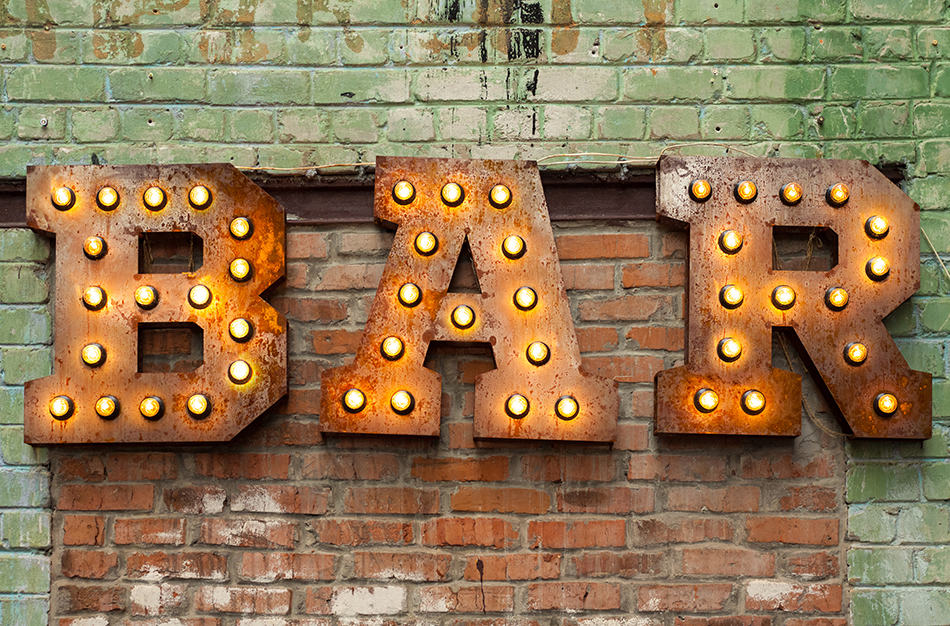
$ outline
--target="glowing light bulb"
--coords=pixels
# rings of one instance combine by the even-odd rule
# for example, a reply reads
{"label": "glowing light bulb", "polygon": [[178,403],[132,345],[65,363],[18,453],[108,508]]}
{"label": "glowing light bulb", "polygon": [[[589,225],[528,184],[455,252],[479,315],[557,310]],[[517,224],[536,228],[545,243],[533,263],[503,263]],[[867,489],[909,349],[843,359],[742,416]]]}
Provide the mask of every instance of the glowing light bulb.
{"label": "glowing light bulb", "polygon": [[889,223],[884,217],[875,215],[869,218],[865,223],[865,230],[868,236],[873,239],[882,239],[889,233]]}
{"label": "glowing light bulb", "polygon": [[827,290],[825,296],[825,302],[827,307],[833,310],[842,310],[847,306],[849,299],[849,294],[844,288],[838,287],[834,287]]}
{"label": "glowing light bulb", "polygon": [[719,403],[718,395],[712,390],[707,388],[701,388],[694,394],[694,403],[697,409],[705,413],[709,413],[716,409]]}
{"label": "glowing light bulb", "polygon": [[83,362],[91,367],[96,367],[100,366],[105,362],[106,356],[106,352],[102,345],[97,343],[85,344],[81,351],[81,358]]}
{"label": "glowing light bulb", "polygon": [[720,302],[725,308],[734,309],[741,305],[744,299],[744,294],[736,285],[728,284],[721,289],[719,294]]}
{"label": "glowing light bulb", "polygon": [[795,205],[802,199],[803,191],[802,186],[795,182],[790,182],[783,186],[781,190],[781,197],[784,203],[791,205]]}
{"label": "glowing light bulb", "polygon": [[490,202],[493,207],[497,209],[502,209],[507,207],[510,203],[512,199],[512,195],[510,190],[506,185],[498,184],[493,186],[490,192]]}
{"label": "glowing light bulb", "polygon": [[364,393],[360,390],[356,388],[349,388],[344,394],[342,398],[342,404],[345,410],[352,413],[356,413],[362,410],[366,404],[366,398]]}
{"label": "glowing light bulb", "polygon": [[749,390],[744,392],[741,398],[741,403],[745,412],[749,414],[754,415],[762,412],[766,404],[766,399],[763,393],[757,390]]}
{"label": "glowing light bulb", "polygon": [[844,355],[847,362],[852,365],[859,365],[866,361],[868,350],[865,344],[858,342],[853,342],[846,345]]}
{"label": "glowing light bulb", "polygon": [[503,254],[508,258],[513,260],[522,257],[526,251],[526,245],[524,240],[520,236],[514,235],[510,235],[503,240],[502,247]]}
{"label": "glowing light bulb", "polygon": [[794,305],[796,298],[796,294],[792,287],[785,285],[780,285],[773,290],[771,297],[774,306],[782,310],[786,310],[790,308]]}
{"label": "glowing light bulb", "polygon": [[53,398],[49,404],[49,411],[52,417],[58,420],[66,420],[71,416],[74,410],[74,401],[69,397],[64,395],[60,395]]}
{"label": "glowing light bulb", "polygon": [[711,185],[706,179],[695,179],[690,183],[689,192],[692,199],[698,202],[702,202],[708,199],[711,195]]}
{"label": "glowing light bulb", "polygon": [[535,366],[539,366],[547,363],[550,357],[550,349],[544,342],[536,341],[529,344],[526,351],[526,356],[529,362]]}
{"label": "glowing light bulb", "polygon": [[405,283],[399,288],[398,295],[398,299],[400,303],[407,307],[413,307],[419,304],[421,300],[421,292],[418,286],[413,283]]}
{"label": "glowing light bulb", "polygon": [[99,310],[106,304],[106,295],[103,289],[97,286],[93,286],[87,288],[84,292],[82,298],[85,307],[90,310]]}
{"label": "glowing light bulb", "polygon": [[418,253],[424,256],[429,256],[435,253],[438,248],[438,239],[433,233],[427,231],[417,234],[414,243],[414,247]]}
{"label": "glowing light bulb", "polygon": [[160,210],[165,206],[167,200],[165,192],[159,187],[155,186],[148,187],[143,195],[143,202],[147,209],[155,211]]}
{"label": "glowing light bulb", "polygon": [[186,404],[188,413],[194,418],[198,419],[206,417],[210,413],[211,405],[207,396],[202,394],[195,394],[190,396]]}
{"label": "glowing light bulb", "polygon": [[229,334],[234,341],[241,342],[247,341],[250,337],[253,330],[252,324],[246,318],[236,318],[229,323]]}
{"label": "glowing light bulb", "polygon": [[250,235],[252,231],[252,224],[248,218],[244,217],[237,217],[230,222],[229,229],[231,234],[235,239],[242,240],[247,239]]}
{"label": "glowing light bulb", "polygon": [[408,391],[400,390],[394,393],[391,397],[390,403],[393,410],[395,413],[402,415],[408,414],[414,407],[414,398]]}
{"label": "glowing light bulb", "polygon": [[206,307],[210,303],[212,296],[210,289],[204,285],[199,284],[194,286],[189,290],[188,297],[188,301],[193,307],[201,309]]}
{"label": "glowing light bulb", "polygon": [[242,282],[248,279],[251,273],[251,265],[245,258],[235,258],[229,265],[229,272],[231,276],[235,281]]}
{"label": "glowing light bulb", "polygon": [[400,359],[404,353],[404,345],[401,339],[395,336],[387,336],[381,343],[380,347],[381,353],[387,360],[394,361]]}
{"label": "glowing light bulb", "polygon": [[192,207],[199,210],[207,208],[210,205],[212,198],[210,190],[205,185],[196,185],[189,191],[188,198]]}
{"label": "glowing light bulb", "polygon": [[53,204],[56,209],[63,211],[70,209],[74,205],[76,197],[74,192],[70,187],[57,187],[52,193],[51,198]]}
{"label": "glowing light bulb", "polygon": [[145,397],[140,403],[139,409],[142,416],[148,419],[158,419],[163,415],[164,407],[161,398],[154,396]]}
{"label": "glowing light bulb", "polygon": [[559,418],[566,421],[574,419],[579,414],[579,405],[576,399],[571,396],[563,396],[556,401],[555,412]]}
{"label": "glowing light bulb", "polygon": [[735,195],[736,199],[743,203],[748,203],[753,201],[757,195],[757,190],[756,185],[751,181],[745,180],[738,183],[735,188]]}
{"label": "glowing light bulb", "polygon": [[150,309],[156,307],[158,300],[158,292],[153,286],[139,286],[134,293],[134,297],[137,304],[144,309]]}
{"label": "glowing light bulb", "polygon": [[877,281],[884,280],[888,275],[890,270],[888,261],[882,257],[872,257],[867,263],[866,268],[867,275],[873,280]]}
{"label": "glowing light bulb", "polygon": [[895,413],[898,408],[898,400],[893,394],[885,392],[877,395],[875,399],[876,410],[882,415],[889,416]]}
{"label": "glowing light bulb", "polygon": [[537,293],[530,287],[523,286],[516,290],[513,299],[514,303],[517,308],[524,311],[529,310],[535,307],[537,303]]}
{"label": "glowing light bulb", "polygon": [[507,398],[505,409],[507,414],[513,419],[520,419],[526,416],[530,408],[530,404],[527,398],[520,394],[513,394]]}
{"label": "glowing light bulb", "polygon": [[460,329],[465,329],[470,327],[474,324],[475,318],[475,314],[473,309],[466,305],[459,305],[453,309],[451,316],[452,321],[455,326]]}
{"label": "glowing light bulb", "polygon": [[248,382],[252,375],[252,368],[245,360],[236,360],[229,365],[228,372],[228,376],[231,381],[236,384],[243,384]]}
{"label": "glowing light bulb", "polygon": [[107,211],[113,210],[117,207],[119,200],[118,192],[112,186],[104,186],[98,192],[96,198],[97,204],[100,209]]}
{"label": "glowing light bulb", "polygon": [[826,201],[833,206],[838,207],[842,206],[849,200],[849,188],[843,183],[837,183],[829,187],[826,193]]}
{"label": "glowing light bulb", "polygon": [[113,419],[118,415],[119,407],[118,399],[115,396],[108,395],[98,398],[95,404],[95,411],[100,418],[107,419]]}
{"label": "glowing light bulb", "polygon": [[415,188],[411,183],[405,180],[399,180],[394,186],[392,192],[392,196],[397,203],[405,205],[411,203],[415,196]]}
{"label": "glowing light bulb", "polygon": [[441,196],[444,203],[449,206],[458,206],[464,199],[464,192],[462,188],[458,183],[450,182],[443,186],[441,190]]}
{"label": "glowing light bulb", "polygon": [[106,242],[100,237],[96,236],[90,236],[84,241],[83,250],[86,257],[95,260],[99,259],[105,255],[107,250]]}
{"label": "glowing light bulb", "polygon": [[719,356],[723,361],[730,362],[737,360],[741,354],[742,349],[740,343],[733,338],[728,337],[723,339],[718,343],[717,350]]}
{"label": "glowing light bulb", "polygon": [[727,230],[722,232],[718,240],[719,246],[724,253],[731,254],[735,254],[740,250],[743,244],[743,238],[741,234],[734,230]]}

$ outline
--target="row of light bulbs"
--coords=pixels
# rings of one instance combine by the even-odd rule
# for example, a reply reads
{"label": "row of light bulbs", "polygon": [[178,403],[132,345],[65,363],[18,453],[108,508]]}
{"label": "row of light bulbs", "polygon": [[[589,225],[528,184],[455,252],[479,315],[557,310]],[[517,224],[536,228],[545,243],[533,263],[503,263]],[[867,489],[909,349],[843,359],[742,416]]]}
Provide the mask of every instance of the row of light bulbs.
{"label": "row of light bulbs", "polygon": [[[161,187],[153,185],[149,187],[143,192],[142,198],[143,206],[152,211],[160,211],[167,205],[168,197],[165,191]],[[61,186],[54,189],[51,194],[51,200],[54,207],[62,212],[70,209],[76,204],[76,195],[73,189],[67,186]],[[188,194],[188,202],[194,209],[201,210],[207,209],[212,201],[212,194],[208,187],[199,184],[192,187]],[[105,211],[112,211],[118,207],[120,200],[120,195],[114,187],[104,186],[96,193],[96,203],[99,208]]]}
{"label": "row of light bulbs", "polygon": [[[727,337],[720,340],[717,345],[717,353],[720,359],[725,362],[735,362],[741,355],[742,351],[742,347],[739,341],[732,337]],[[846,345],[843,352],[845,360],[851,365],[858,366],[866,361],[868,354],[868,349],[866,345],[860,342],[851,342]]]}
{"label": "row of light bulbs", "polygon": [[[744,411],[750,415],[756,415],[762,412],[766,405],[765,395],[759,390],[751,389],[744,392],[741,397],[740,403]],[[694,395],[694,404],[701,413],[712,413],[719,405],[719,395],[712,389],[705,387],[697,390]],[[894,394],[887,392],[881,392],[874,399],[874,409],[883,416],[889,416],[894,414],[898,408],[898,400]]]}
{"label": "row of light bulbs", "polygon": [[[440,191],[440,196],[444,204],[450,207],[456,207],[462,204],[465,198],[465,191],[458,183],[451,182],[444,184]],[[413,184],[406,180],[400,180],[392,187],[392,196],[395,202],[401,205],[407,205],[413,202],[416,196],[416,190]],[[492,207],[499,209],[505,209],[511,204],[512,198],[511,190],[505,185],[496,183],[489,192],[489,201]]]}
{"label": "row of light bulbs", "polygon": [[[825,192],[825,200],[834,207],[840,207],[847,203],[850,196],[850,192],[846,184],[839,182],[827,188]],[[758,189],[754,182],[749,180],[741,180],[733,186],[733,194],[736,200],[742,203],[750,203],[755,200],[758,194]],[[695,202],[706,202],[712,195],[712,187],[709,181],[704,179],[694,179],[689,185],[689,195]],[[781,187],[779,194],[784,203],[791,206],[798,204],[802,199],[804,195],[803,187],[797,182],[789,182]]]}

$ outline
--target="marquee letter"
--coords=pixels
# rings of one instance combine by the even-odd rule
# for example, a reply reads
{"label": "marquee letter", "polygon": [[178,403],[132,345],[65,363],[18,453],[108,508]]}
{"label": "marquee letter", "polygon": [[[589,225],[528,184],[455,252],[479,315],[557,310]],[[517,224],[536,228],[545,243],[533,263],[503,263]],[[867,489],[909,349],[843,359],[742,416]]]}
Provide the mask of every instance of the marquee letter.
{"label": "marquee letter", "polygon": [[[56,234],[53,375],[27,383],[25,393],[25,440],[30,443],[221,441],[230,439],[286,392],[286,322],[259,295],[284,274],[284,214],[274,200],[230,165],[197,165],[193,166],[71,166],[30,168],[27,187],[27,221],[31,227]],[[138,328],[141,323],[193,323],[203,330],[203,364],[191,373],[139,372],[138,359]],[[149,232],[191,231],[203,240],[203,265],[187,273],[138,274],[140,236]]]}
{"label": "marquee letter", "polygon": [[[772,327],[793,328],[855,437],[928,438],[931,431],[931,375],[911,370],[881,321],[919,287],[919,212],[915,204],[871,165],[860,161],[663,157],[658,170],[658,214],[689,224],[688,332],[686,365],[656,374],[656,432],[791,435],[800,433],[801,376],[771,367]],[[773,227],[830,227],[838,237],[838,263],[829,271],[781,271],[773,268]]]}
{"label": "marquee letter", "polygon": [[[474,436],[486,438],[611,441],[618,411],[618,396],[613,382],[581,372],[580,356],[539,176],[535,163],[414,158],[379,158],[376,167],[375,210],[378,218],[399,226],[354,363],[323,372],[320,427],[326,432],[399,434],[437,436],[440,431],[441,376],[422,366],[430,341],[487,342],[492,346],[497,368],[478,377],[475,384]],[[469,242],[481,290],[480,294],[447,293],[453,270],[465,239]]]}

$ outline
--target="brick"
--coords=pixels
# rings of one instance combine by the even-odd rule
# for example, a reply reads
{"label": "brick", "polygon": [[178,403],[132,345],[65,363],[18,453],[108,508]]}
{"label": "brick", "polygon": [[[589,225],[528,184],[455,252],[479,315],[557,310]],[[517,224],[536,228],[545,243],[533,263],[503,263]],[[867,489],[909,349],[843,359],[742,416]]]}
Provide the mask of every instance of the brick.
{"label": "brick", "polygon": [[316,487],[281,485],[245,485],[238,488],[236,492],[232,494],[230,504],[231,511],[245,511],[252,512],[321,515],[327,512],[329,503],[330,489],[326,487]]}
{"label": "brick", "polygon": [[697,547],[682,549],[682,557],[681,570],[683,574],[694,576],[728,576],[732,577],[753,576],[773,576],[775,572],[775,555],[765,552],[736,547]]}
{"label": "brick", "polygon": [[379,285],[385,264],[374,264],[334,265],[325,269],[314,287],[318,291],[333,291],[357,289],[375,289]]}
{"label": "brick", "polygon": [[357,578],[423,582],[432,582],[446,580],[452,557],[447,554],[381,552],[375,550],[371,552],[362,551],[353,553],[354,574]]}
{"label": "brick", "polygon": [[99,613],[106,613],[125,610],[128,600],[128,588],[120,586],[85,585],[59,585],[57,589],[57,604],[61,611],[72,613],[87,611],[93,611]]}
{"label": "brick", "polygon": [[114,523],[114,536],[113,541],[117,544],[131,544],[135,543],[154,544],[183,545],[185,537],[185,520],[181,518],[150,518],[124,518],[116,519]]}
{"label": "brick", "polygon": [[715,612],[723,609],[733,593],[733,586],[729,584],[672,584],[670,585],[642,585],[637,590],[637,606],[640,611],[647,612],[673,611],[680,612]]}
{"label": "brick", "polygon": [[344,498],[344,510],[349,513],[394,514],[398,515],[433,514],[438,513],[439,507],[439,495],[436,490],[428,489],[418,489],[403,487],[392,488],[362,487],[351,487],[346,490]]}
{"label": "brick", "polygon": [[610,290],[614,289],[614,269],[612,265],[586,263],[582,265],[576,264],[561,264],[561,270],[566,290],[593,290],[597,289]]}
{"label": "brick", "polygon": [[527,608],[531,610],[607,610],[620,608],[620,586],[614,583],[582,582],[551,582],[530,584],[527,589]]}
{"label": "brick", "polygon": [[508,458],[500,456],[473,458],[443,458],[417,457],[413,459],[411,473],[413,477],[426,482],[443,481],[505,481],[508,477]]}
{"label": "brick", "polygon": [[277,453],[273,454],[243,453],[200,453],[195,455],[195,471],[200,475],[215,478],[274,479],[288,479],[290,455]]}
{"label": "brick", "polygon": [[790,574],[805,580],[814,580],[823,579],[835,576],[839,573],[839,562],[838,555],[832,552],[808,552],[806,553],[794,553],[786,556],[784,570]]}
{"label": "brick", "polygon": [[510,522],[505,520],[481,517],[475,518],[464,518],[441,517],[437,519],[424,521],[421,528],[423,545],[434,546],[476,546],[500,548],[507,548],[513,546],[517,542],[518,534]]}
{"label": "brick", "polygon": [[601,547],[617,547],[624,546],[626,542],[625,531],[625,524],[623,520],[597,520],[579,521],[529,521],[527,536],[528,545],[533,549],[537,548],[546,549],[563,549]]}
{"label": "brick", "polygon": [[158,584],[135,584],[131,586],[129,596],[130,602],[129,611],[130,615],[143,615],[147,616],[162,615],[179,612],[186,599],[184,586],[179,584],[162,583]]}
{"label": "brick", "polygon": [[654,511],[655,494],[653,487],[606,487],[608,488],[558,489],[557,494],[557,511],[569,513],[606,513],[610,514],[627,513],[645,513]]}
{"label": "brick", "polygon": [[365,480],[388,480],[397,477],[399,473],[399,455],[376,452],[370,453],[348,453],[335,451],[331,452],[315,452],[302,455],[301,477],[308,479]]}
{"label": "brick", "polygon": [[646,262],[634,264],[624,265],[622,270],[621,283],[624,288],[639,287],[675,287],[684,285],[686,273],[684,263],[658,263]]}
{"label": "brick", "polygon": [[642,578],[664,576],[668,569],[666,555],[662,552],[638,552],[604,551],[602,552],[586,552],[572,558],[573,564],[578,576],[589,577],[607,577],[618,576],[624,578]]}
{"label": "brick", "polygon": [[695,543],[710,540],[717,540],[728,541],[733,539],[735,533],[730,521],[726,519],[719,519],[703,517],[699,518],[680,516],[665,516],[661,518],[650,518],[636,519],[632,521],[632,539],[633,545],[658,545],[670,543]]}
{"label": "brick", "polygon": [[269,520],[253,520],[217,518],[203,519],[199,528],[199,542],[205,544],[260,548],[293,548],[295,544],[296,532],[295,524],[283,521]]}
{"label": "brick", "polygon": [[242,553],[240,559],[240,580],[258,583],[268,583],[280,580],[301,580],[306,581],[333,580],[337,556],[329,554],[286,553]]}
{"label": "brick", "polygon": [[324,322],[341,321],[347,317],[347,306],[345,302],[339,300],[325,299],[295,298],[276,298],[270,302],[278,310],[291,319],[299,321],[320,321]]}
{"label": "brick", "polygon": [[102,579],[115,577],[108,574],[118,565],[118,553],[95,550],[63,550],[61,557],[61,574],[66,577],[73,578]]}
{"label": "brick", "polygon": [[881,464],[859,464],[850,468],[847,477],[847,485],[846,498],[847,502],[865,502],[871,500],[895,501],[900,500],[919,500],[921,487],[918,468],[894,464],[887,465]]}
{"label": "brick", "polygon": [[57,502],[56,507],[61,510],[100,510],[104,511],[127,510],[151,510],[154,498],[152,484],[129,484],[95,485],[70,484],[62,486]]}
{"label": "brick", "polygon": [[197,589],[194,596],[195,608],[200,612],[213,612],[274,615],[284,615],[290,612],[291,591],[287,589],[264,587],[255,588],[241,587],[202,586]]}
{"label": "brick", "polygon": [[220,487],[206,485],[202,486],[191,486],[163,489],[163,502],[169,510],[181,513],[194,514],[210,514],[221,513],[224,509],[224,505],[227,498],[227,492]]}
{"label": "brick", "polygon": [[575,80],[573,68],[548,67],[523,74],[523,88],[529,101],[536,100],[547,102],[570,102],[607,101],[614,100],[618,94],[618,76],[615,69],[604,67],[588,67],[585,71],[585,78],[583,82]]}
{"label": "brick", "polygon": [[88,515],[64,515],[63,520],[63,544],[68,546],[85,545],[103,545],[105,526],[105,520],[102,516]]}
{"label": "brick", "polygon": [[685,347],[685,329],[681,327],[670,328],[670,327],[650,326],[646,327],[634,326],[630,327],[625,336],[634,342],[636,347],[647,350],[683,351]]}
{"label": "brick", "polygon": [[473,586],[464,586],[459,587],[451,586],[428,586],[420,588],[419,611],[425,613],[444,613],[511,612],[514,608],[514,587],[497,585]]}
{"label": "brick", "polygon": [[452,510],[457,511],[538,514],[548,511],[551,503],[550,495],[542,491],[533,489],[509,487],[496,488],[486,487],[460,487],[451,495],[450,502]]}
{"label": "brick", "polygon": [[779,581],[763,580],[754,580],[745,583],[746,603],[747,610],[758,611],[776,610],[808,612],[839,612],[842,607],[842,585],[818,584],[804,585]]}
{"label": "brick", "polygon": [[503,556],[493,555],[472,556],[467,559],[464,572],[464,579],[471,581],[505,581],[545,579],[557,579],[560,575],[561,555],[550,553],[533,553],[531,554],[507,554]]}
{"label": "brick", "polygon": [[848,551],[848,577],[850,582],[866,585],[899,584],[906,584],[914,581],[914,562],[913,553],[910,549],[898,548],[879,548],[867,549],[853,548]]}
{"label": "brick", "polygon": [[302,70],[272,68],[264,71],[240,68],[242,69],[214,69],[208,73],[208,90],[210,104],[247,105],[276,104],[309,104],[311,91],[310,86],[311,77],[310,72]]}
{"label": "brick", "polygon": [[673,101],[701,101],[711,99],[722,90],[721,72],[714,68],[696,67],[639,67],[625,69],[623,75],[623,90],[624,98],[631,101],[657,103]]}
{"label": "brick", "polygon": [[836,470],[834,462],[826,457],[822,457],[806,461],[788,454],[780,455],[765,457],[745,457],[742,461],[740,474],[742,478],[753,479],[777,479],[828,478],[832,476]]}
{"label": "brick", "polygon": [[829,77],[829,98],[834,99],[887,98],[924,98],[929,95],[928,74],[924,68],[919,67],[875,64],[876,65],[845,65],[832,67]]}
{"label": "brick", "polygon": [[304,605],[305,613],[332,614],[344,617],[362,615],[391,615],[403,612],[407,604],[407,592],[405,588],[397,586],[356,586],[352,587],[312,587],[307,590]]}
{"label": "brick", "polygon": [[[725,69],[723,78],[725,96],[731,99],[754,100],[758,102],[777,102],[818,100],[823,97],[825,84],[825,71],[823,67],[772,67],[736,66]],[[834,72],[848,67],[839,67],[832,70],[834,77]]]}
{"label": "brick", "polygon": [[228,577],[228,564],[227,557],[213,552],[176,552],[172,553],[160,552],[134,552],[126,556],[126,576],[135,579],[157,580],[170,579],[193,580],[211,580],[222,581]]}
{"label": "brick", "polygon": [[600,482],[614,480],[617,474],[617,466],[615,457],[611,455],[601,454],[597,455],[557,455],[523,456],[521,469],[523,478],[531,481],[554,482]]}
{"label": "brick", "polygon": [[560,235],[556,239],[558,255],[561,260],[610,258],[637,258],[646,257],[650,254],[649,239],[645,234],[604,234],[602,235]]}
{"label": "brick", "polygon": [[3,528],[3,539],[10,548],[48,548],[51,544],[51,527],[50,512],[45,510],[37,510],[23,509],[4,511],[2,516]]}
{"label": "brick", "polygon": [[664,314],[669,315],[672,311],[672,300],[669,296],[632,294],[608,299],[588,299],[581,302],[578,308],[581,320],[586,321],[613,322],[636,321],[646,321]]}
{"label": "brick", "polygon": [[814,519],[789,517],[755,517],[747,519],[746,526],[749,541],[759,543],[776,543],[814,545],[836,545],[838,541],[838,520],[831,518]]}
{"label": "brick", "polygon": [[643,455],[631,457],[627,475],[629,480],[647,480],[657,478],[667,481],[722,481],[726,479],[726,463],[722,457],[702,458],[692,455]]}
{"label": "brick", "polygon": [[[31,65],[6,69],[7,87],[7,94],[12,101],[65,101],[76,102],[103,101],[105,93],[105,70],[97,68],[61,66],[47,66]],[[69,85],[69,89],[63,89],[63,85]]]}
{"label": "brick", "polygon": [[824,487],[807,486],[803,487],[789,487],[786,495],[782,496],[778,504],[783,511],[802,510],[821,512],[834,510],[839,505],[838,492],[834,489]]}
{"label": "brick", "polygon": [[667,509],[678,511],[702,511],[730,513],[744,511],[758,511],[761,496],[759,487],[747,486],[732,486],[724,488],[717,488],[686,486],[669,487],[667,494]]}

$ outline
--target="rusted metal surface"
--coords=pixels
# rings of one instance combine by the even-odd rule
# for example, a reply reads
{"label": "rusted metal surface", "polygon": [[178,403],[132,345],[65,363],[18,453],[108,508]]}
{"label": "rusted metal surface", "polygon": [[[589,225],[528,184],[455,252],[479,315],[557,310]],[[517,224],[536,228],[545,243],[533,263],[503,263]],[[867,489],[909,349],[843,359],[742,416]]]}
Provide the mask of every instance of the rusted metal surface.
{"label": "rusted metal surface", "polygon": [[[474,434],[481,438],[612,441],[618,412],[617,390],[613,381],[588,375],[580,369],[580,355],[538,171],[534,163],[416,158],[379,158],[376,169],[375,210],[377,218],[399,226],[354,363],[323,372],[320,427],[327,432],[439,436],[440,427],[441,376],[422,366],[429,343],[434,340],[458,342],[488,342],[492,347],[497,368],[475,378]],[[451,276],[466,237],[470,245],[481,293],[448,293]],[[526,358],[527,346],[538,340],[550,346],[550,359],[541,366],[532,365]],[[524,285],[536,290],[538,305],[527,311],[518,310],[513,301],[514,293]],[[508,235],[522,236],[527,250],[521,258],[509,259],[501,251],[502,242]],[[573,420],[560,419],[554,407],[562,396],[573,396],[579,402],[580,412]],[[506,402],[512,394],[521,394],[530,401],[527,415],[517,420],[506,413]],[[399,337],[406,347],[400,359],[388,361],[381,352],[380,345],[389,335]],[[408,414],[399,414],[390,406],[391,395],[400,390],[410,391],[416,403]],[[421,302],[407,308],[397,300],[401,285],[411,282],[421,289]],[[439,192],[450,181],[464,189],[464,199],[457,207],[446,206]],[[463,330],[450,321],[453,310],[463,304],[475,311],[475,323]],[[438,249],[428,257],[415,250],[415,238],[424,231],[438,237]],[[342,404],[344,393],[354,387],[365,393],[365,408],[349,412]],[[495,185],[506,185],[511,192],[510,205],[499,209],[489,203],[489,193]],[[415,188],[414,200],[403,205],[395,201],[392,190],[398,181],[409,181]]]}
{"label": "rusted metal surface", "polygon": [[[31,168],[28,173],[28,222],[31,227],[55,234],[56,247],[53,375],[27,383],[25,397],[25,438],[28,443],[158,442],[226,441],[235,435],[286,392],[286,323],[282,316],[258,296],[284,274],[285,242],[283,213],[276,202],[230,165],[184,165],[180,166],[64,166]],[[192,322],[203,329],[204,363],[190,373],[138,373],[137,326],[145,323]],[[203,265],[192,272],[169,274],[136,274],[140,233],[151,232],[192,231],[204,240]],[[68,419],[53,419],[48,407],[53,396],[70,396],[76,409]],[[102,366],[90,367],[81,360],[81,349],[90,342],[103,345],[107,356]],[[251,321],[254,330],[248,342],[237,342],[229,336],[229,321],[241,317]],[[100,286],[108,296],[104,307],[96,311],[86,309],[81,298],[89,286]],[[118,399],[120,409],[115,419],[103,419],[94,411],[97,399],[108,394]],[[140,286],[152,285],[159,294],[157,305],[147,311],[136,304],[133,293]],[[236,360],[246,360],[254,372],[246,384],[235,384],[228,378],[229,365]],[[168,199],[162,210],[148,210],[143,203],[143,192],[152,185],[162,188]],[[248,260],[253,268],[249,280],[240,283],[229,277],[229,263],[238,256]],[[69,210],[59,210],[51,204],[51,191],[64,186],[74,190],[76,201]],[[210,401],[210,411],[206,417],[192,418],[185,406],[192,394],[204,394]],[[161,399],[165,410],[159,419],[146,419],[139,411],[140,402],[151,395]],[[200,210],[189,205],[188,194],[195,185],[204,185],[212,192],[210,205]],[[106,185],[119,191],[118,207],[109,211],[97,207],[96,193]],[[95,261],[84,255],[83,243],[90,236],[102,237],[107,245],[105,256]],[[253,234],[243,241],[229,234],[230,221],[241,215],[253,223]],[[199,309],[188,303],[189,289],[200,284],[209,288],[212,295],[209,305]]]}
{"label": "rusted metal surface", "polygon": [[[800,432],[801,376],[771,367],[772,327],[793,328],[855,437],[924,439],[931,434],[931,375],[911,370],[880,320],[916,291],[919,285],[919,207],[868,163],[858,161],[683,157],[663,157],[657,172],[659,216],[689,224],[689,267],[687,352],[686,365],[659,373],[656,378],[656,431],[663,433],[704,433],[766,435],[795,435]],[[772,270],[772,226],[828,227],[838,235],[838,265],[826,272]],[[740,407],[742,394],[752,388],[764,393],[765,409],[753,416]],[[693,396],[700,387],[712,389],[719,395],[719,406],[709,413],[698,410]],[[784,311],[770,303],[774,287],[790,285],[797,295],[794,304]],[[742,248],[734,254],[725,254],[717,242],[722,232],[729,229],[742,233]],[[745,292],[742,304],[731,310],[720,303],[720,289],[731,283]],[[718,343],[730,336],[743,346],[739,359],[727,363],[717,354]],[[871,280],[865,266],[874,256],[888,259],[891,269],[885,280]],[[842,287],[850,294],[847,305],[837,312],[825,304],[826,289]],[[873,215],[883,216],[891,226],[886,236],[877,239],[866,234],[865,223]],[[843,182],[851,192],[846,204],[836,209],[826,198],[826,189]],[[867,345],[867,360],[859,365],[848,364],[843,352],[852,341]],[[750,203],[740,203],[734,194],[735,185],[744,180],[755,182],[759,195]],[[691,180],[709,180],[713,191],[706,202],[696,202],[689,194]],[[784,204],[779,195],[783,185],[796,181],[803,189],[802,199],[795,205]],[[879,393],[892,393],[899,404],[894,414],[885,417],[874,408]]]}

